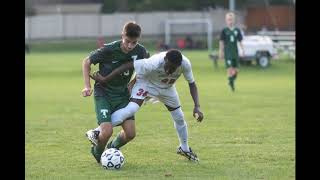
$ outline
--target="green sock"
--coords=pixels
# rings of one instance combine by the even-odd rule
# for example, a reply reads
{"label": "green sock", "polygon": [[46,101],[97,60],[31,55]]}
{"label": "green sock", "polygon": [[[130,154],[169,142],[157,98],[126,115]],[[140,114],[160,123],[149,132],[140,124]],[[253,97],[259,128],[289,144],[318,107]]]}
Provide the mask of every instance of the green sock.
{"label": "green sock", "polygon": [[122,133],[119,132],[118,134],[112,141],[111,147],[113,148],[117,148],[118,149],[126,144],[128,142],[123,142],[123,139],[122,141],[120,134]]}
{"label": "green sock", "polygon": [[229,84],[232,90],[234,90],[234,76],[230,76],[229,78],[228,76],[229,82]]}
{"label": "green sock", "polygon": [[95,151],[93,151],[96,156],[101,156],[104,150],[104,147],[102,147],[99,145],[96,146],[95,145],[93,150]]}

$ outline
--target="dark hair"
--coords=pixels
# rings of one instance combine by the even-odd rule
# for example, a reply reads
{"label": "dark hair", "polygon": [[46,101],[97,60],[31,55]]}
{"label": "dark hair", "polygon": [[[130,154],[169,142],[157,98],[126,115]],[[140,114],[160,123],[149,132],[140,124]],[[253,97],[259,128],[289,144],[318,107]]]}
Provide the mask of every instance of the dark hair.
{"label": "dark hair", "polygon": [[123,34],[131,38],[136,38],[140,37],[141,31],[141,27],[133,21],[129,21],[131,22],[128,22],[124,25],[123,30]]}
{"label": "dark hair", "polygon": [[169,61],[174,64],[177,65],[181,65],[182,61],[182,55],[180,51],[175,49],[172,49],[168,51],[167,50],[166,57],[168,60]]}

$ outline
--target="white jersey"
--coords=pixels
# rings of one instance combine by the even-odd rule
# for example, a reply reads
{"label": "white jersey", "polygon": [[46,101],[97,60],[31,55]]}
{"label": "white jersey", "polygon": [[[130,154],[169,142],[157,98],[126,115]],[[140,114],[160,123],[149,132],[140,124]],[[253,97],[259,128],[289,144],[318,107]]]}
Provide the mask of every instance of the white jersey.
{"label": "white jersey", "polygon": [[149,81],[152,84],[159,88],[170,88],[180,76],[183,73],[184,77],[188,83],[193,83],[194,79],[192,71],[191,64],[188,58],[182,55],[182,61],[181,66],[178,67],[175,72],[169,75],[166,74],[164,68],[165,61],[164,58],[166,54],[166,52],[163,52],[156,54],[147,59],[143,59],[135,60],[134,63],[134,68],[137,75],[137,79],[141,79]]}

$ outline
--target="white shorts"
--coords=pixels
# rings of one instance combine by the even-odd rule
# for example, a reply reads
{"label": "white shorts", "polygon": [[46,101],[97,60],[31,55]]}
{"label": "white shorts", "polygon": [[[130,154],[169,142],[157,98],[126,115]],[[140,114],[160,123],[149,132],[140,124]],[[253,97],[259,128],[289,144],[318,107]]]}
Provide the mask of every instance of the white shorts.
{"label": "white shorts", "polygon": [[137,80],[132,89],[131,96],[131,98],[139,99],[143,99],[143,100],[147,97],[155,97],[159,99],[159,101],[168,106],[172,108],[176,108],[180,106],[180,101],[175,86],[171,86],[170,88],[162,89],[157,87],[148,81],[141,79],[137,79]]}

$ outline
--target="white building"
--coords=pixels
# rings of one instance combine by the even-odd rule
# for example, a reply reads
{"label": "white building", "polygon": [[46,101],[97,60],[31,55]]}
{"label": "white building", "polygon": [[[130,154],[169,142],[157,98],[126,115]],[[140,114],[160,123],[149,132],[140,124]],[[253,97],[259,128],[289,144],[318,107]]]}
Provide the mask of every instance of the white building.
{"label": "white building", "polygon": [[102,5],[102,1],[100,0],[27,0],[26,2],[31,4],[31,5],[35,11],[35,13],[39,15],[50,14],[61,14],[59,13],[68,14],[75,14],[79,13],[84,14],[97,14],[100,12]]}

